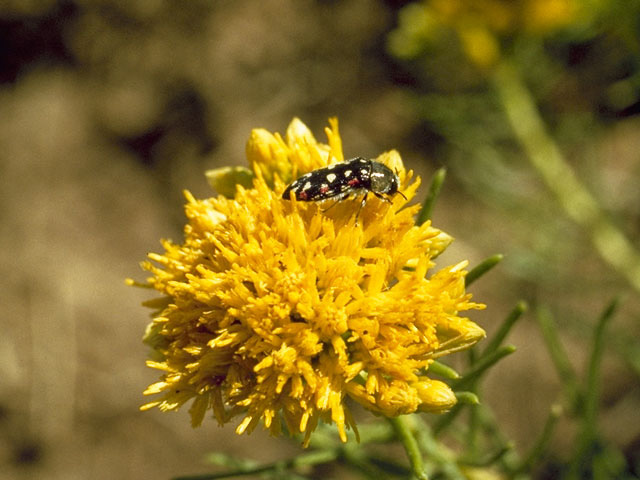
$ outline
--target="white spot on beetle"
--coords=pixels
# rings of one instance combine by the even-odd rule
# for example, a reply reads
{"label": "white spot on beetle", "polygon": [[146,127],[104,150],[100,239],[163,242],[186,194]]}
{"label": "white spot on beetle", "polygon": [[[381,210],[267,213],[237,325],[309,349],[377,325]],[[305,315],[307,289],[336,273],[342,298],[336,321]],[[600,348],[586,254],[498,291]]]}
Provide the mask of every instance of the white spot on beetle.
{"label": "white spot on beetle", "polygon": [[347,177],[349,177],[352,173],[352,171],[351,170],[347,170],[344,172],[344,176]]}
{"label": "white spot on beetle", "polygon": [[302,190],[305,191],[311,188],[311,182],[306,182],[306,183],[303,188]]}
{"label": "white spot on beetle", "polygon": [[336,175],[332,173],[332,174],[327,175],[327,180],[331,183],[335,181],[336,177]]}

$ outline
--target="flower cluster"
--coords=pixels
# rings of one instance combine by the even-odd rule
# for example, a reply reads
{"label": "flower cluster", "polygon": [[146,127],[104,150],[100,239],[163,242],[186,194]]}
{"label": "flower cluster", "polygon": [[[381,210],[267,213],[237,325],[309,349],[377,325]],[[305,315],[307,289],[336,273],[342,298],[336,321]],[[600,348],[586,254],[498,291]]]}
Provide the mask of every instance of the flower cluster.
{"label": "flower cluster", "polygon": [[389,417],[418,411],[441,412],[456,404],[455,396],[446,383],[427,377],[429,367],[435,358],[471,346],[485,335],[482,329],[459,312],[484,307],[471,301],[464,284],[466,261],[432,273],[433,259],[447,247],[452,238],[427,223],[416,225],[413,220],[419,206],[407,206],[421,182],[405,169],[397,151],[386,152],[376,159],[397,171],[405,198],[397,194],[389,204],[371,195],[357,221],[353,221],[360,200],[344,200],[332,206],[281,199],[286,181],[317,168],[345,160],[335,119],[327,130],[328,144],[319,143],[299,119],[292,122],[285,137],[259,129],[252,132],[246,151],[254,176],[250,189],[239,185],[232,199],[222,196],[199,200],[187,193],[186,215],[188,219],[182,244],[163,240],[164,254],[150,254],[143,267],[152,274],[147,283],[163,295],[147,305],[157,310],[144,338],[155,354],[149,365],[164,372],[160,381],[148,387],[145,393],[162,395],[143,407],[173,411],[189,401],[193,426],[199,425],[209,410],[221,425],[241,416],[236,433],[250,432],[261,422],[274,434],[279,434],[283,419],[289,432],[305,433],[305,444],[320,420],[336,424],[341,440],[346,441],[346,429],[356,427],[347,402],[348,397],[373,412]]}
{"label": "flower cluster", "polygon": [[426,44],[437,43],[448,44],[449,37],[446,32],[451,31],[457,36],[462,49],[467,58],[480,67],[490,67],[499,60],[502,39],[507,38],[518,32],[536,35],[544,35],[565,27],[576,21],[583,14],[580,3],[575,0],[486,0],[471,2],[460,0],[429,0],[410,4],[402,11],[400,18],[400,28],[391,34],[391,47],[395,54],[402,57],[412,57],[422,50]]}

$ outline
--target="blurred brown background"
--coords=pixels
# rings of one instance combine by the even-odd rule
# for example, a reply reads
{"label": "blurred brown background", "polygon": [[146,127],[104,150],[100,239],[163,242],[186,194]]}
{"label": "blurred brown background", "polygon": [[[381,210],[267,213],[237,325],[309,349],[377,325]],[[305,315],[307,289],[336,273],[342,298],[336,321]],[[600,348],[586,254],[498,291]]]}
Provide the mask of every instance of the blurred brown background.
{"label": "blurred brown background", "polygon": [[[339,116],[346,157],[373,156],[392,148],[399,149],[406,163],[428,181],[437,167],[449,166],[449,174],[433,222],[458,239],[439,266],[468,257],[472,265],[497,252],[506,253],[506,261],[471,290],[489,308],[472,316],[491,333],[519,298],[551,309],[565,330],[563,337],[577,368],[582,370],[592,323],[615,293],[631,292],[617,318],[607,357],[601,426],[605,434],[633,457],[640,442],[640,390],[632,359],[610,352],[638,335],[639,302],[624,280],[600,260],[581,230],[566,219],[534,172],[522,161],[514,169],[485,169],[497,190],[487,193],[482,180],[470,175],[463,156],[456,157],[415,108],[415,77],[386,52],[387,35],[397,24],[398,9],[406,2],[354,0],[338,1],[302,1],[11,0],[0,3],[0,303],[4,309],[0,323],[0,478],[97,479],[149,479],[209,471],[201,459],[209,451],[240,452],[262,462],[297,452],[298,445],[257,432],[242,438],[210,421],[193,431],[186,413],[139,412],[143,389],[158,376],[144,366],[147,351],[140,341],[149,313],[139,305],[150,293],[124,285],[125,277],[146,278],[137,265],[149,251],[159,251],[159,238],[181,239],[183,188],[199,196],[211,195],[202,172],[208,168],[244,163],[244,144],[252,127],[283,132],[291,118],[298,115],[323,142],[327,117]],[[509,338],[520,349],[491,372],[483,394],[520,450],[530,446],[561,387],[530,313]],[[572,143],[576,158],[588,149],[597,160],[586,165],[591,178],[598,178],[597,194],[635,242],[640,228],[637,200],[640,121],[633,111],[609,114],[597,136]],[[562,84],[554,100],[577,113],[595,108],[586,98],[579,77],[597,78],[598,64],[594,62]],[[570,437],[561,434],[554,441],[561,452]],[[521,193],[520,202],[504,201],[514,189]]]}

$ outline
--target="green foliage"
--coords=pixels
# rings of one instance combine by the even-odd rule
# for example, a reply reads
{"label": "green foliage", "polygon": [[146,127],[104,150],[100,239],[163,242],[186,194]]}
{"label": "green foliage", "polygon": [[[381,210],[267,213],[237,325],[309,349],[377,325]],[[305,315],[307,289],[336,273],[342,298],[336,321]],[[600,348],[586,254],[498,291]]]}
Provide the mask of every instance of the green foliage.
{"label": "green foliage", "polygon": [[[511,245],[505,252],[515,289],[526,288],[526,297],[537,306],[536,317],[549,355],[561,381],[562,396],[551,403],[547,420],[531,450],[519,459],[512,450],[501,455],[499,462],[507,476],[529,475],[555,469],[562,478],[633,478],[634,467],[626,462],[622,450],[603,439],[597,424],[600,407],[603,350],[614,347],[637,377],[639,363],[637,329],[607,328],[619,302],[613,301],[597,321],[587,319],[591,311],[621,290],[640,292],[640,255],[635,228],[624,228],[637,220],[638,195],[625,198],[624,188],[607,193],[603,179],[620,178],[618,185],[638,185],[637,154],[622,158],[604,157],[602,145],[624,124],[634,124],[640,100],[640,1],[612,0],[590,2],[525,0],[502,1],[490,2],[413,2],[404,7],[388,40],[388,50],[413,77],[411,92],[416,114],[423,120],[425,130],[441,141],[439,148],[450,175],[491,212],[492,218],[485,218],[485,224],[508,223]],[[562,415],[568,416],[578,429],[569,458],[545,458],[545,452],[552,443],[554,428]],[[594,324],[587,373],[580,376],[561,338],[571,328],[579,341]],[[481,355],[472,356],[471,373],[488,352],[496,352],[524,308],[523,302],[512,312]],[[433,425],[438,436],[456,425],[452,417],[468,407],[457,406]],[[467,427],[471,430],[491,418],[484,404],[472,409]],[[616,140],[622,148],[633,143],[634,128]],[[550,14],[535,19],[528,7],[539,7]],[[554,321],[551,306],[562,312],[560,328]],[[481,264],[467,276],[468,285],[485,266]],[[485,236],[488,244],[496,243],[495,232],[489,228]],[[580,268],[595,265],[596,275],[582,274]],[[616,197],[617,212],[612,210],[611,198]],[[469,437],[477,447],[478,433]],[[467,385],[479,387],[472,376]],[[483,234],[473,225],[479,241]],[[607,285],[605,278],[616,278]]]}

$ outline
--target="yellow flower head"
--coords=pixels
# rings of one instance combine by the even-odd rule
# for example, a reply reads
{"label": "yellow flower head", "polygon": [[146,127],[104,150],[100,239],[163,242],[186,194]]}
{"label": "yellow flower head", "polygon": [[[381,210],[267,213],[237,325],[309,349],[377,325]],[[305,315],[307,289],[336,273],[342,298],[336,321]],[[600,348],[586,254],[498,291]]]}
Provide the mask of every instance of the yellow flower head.
{"label": "yellow flower head", "polygon": [[459,312],[484,306],[471,302],[464,285],[466,261],[427,275],[435,257],[445,249],[452,238],[429,224],[415,225],[414,218],[419,206],[407,206],[421,181],[405,170],[398,152],[390,151],[376,158],[398,173],[401,193],[388,203],[371,196],[355,222],[359,200],[343,200],[332,206],[281,199],[287,181],[311,170],[344,160],[336,120],[326,130],[329,145],[318,143],[305,125],[294,119],[284,139],[263,130],[253,130],[246,150],[255,174],[252,189],[238,186],[234,198],[218,197],[198,200],[188,193],[183,244],[164,241],[164,254],[150,254],[143,267],[154,275],[147,282],[164,296],[148,305],[157,310],[144,338],[155,354],[149,366],[163,371],[162,380],[148,387],[145,394],[161,394],[160,398],[142,407],[173,411],[192,399],[190,411],[193,426],[200,424],[209,409],[221,425],[241,416],[236,433],[250,432],[261,422],[274,434],[279,434],[282,418],[290,432],[305,432],[305,445],[320,420],[336,423],[341,439],[346,441],[346,427],[356,428],[347,404],[348,397],[376,413],[391,416],[419,411],[440,412],[449,409],[457,400],[447,385],[426,376],[430,363],[439,356],[469,347],[485,335],[483,330]]}

